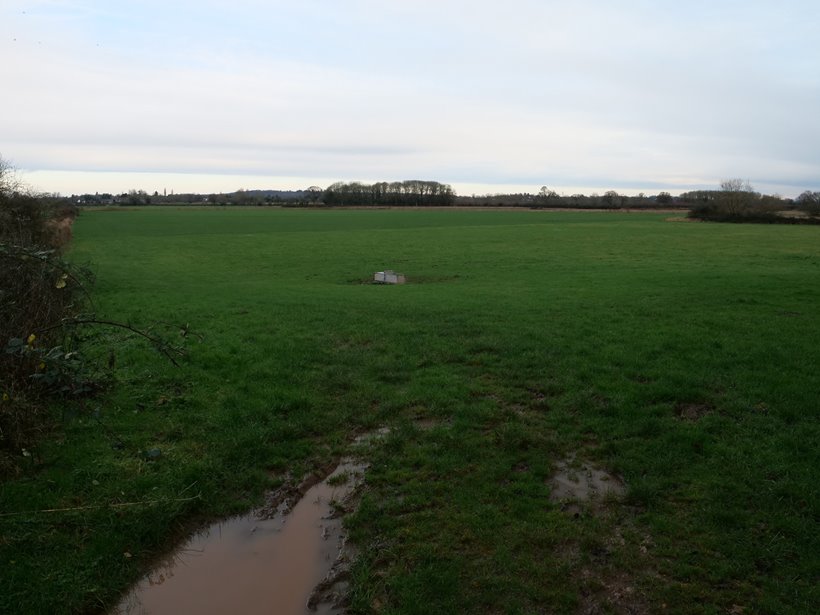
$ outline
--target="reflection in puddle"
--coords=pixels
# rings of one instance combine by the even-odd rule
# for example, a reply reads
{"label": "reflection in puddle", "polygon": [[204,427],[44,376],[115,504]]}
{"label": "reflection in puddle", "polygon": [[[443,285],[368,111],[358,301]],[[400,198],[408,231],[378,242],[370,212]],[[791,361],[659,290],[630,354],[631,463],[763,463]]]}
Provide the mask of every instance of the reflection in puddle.
{"label": "reflection in puddle", "polygon": [[[254,513],[221,522],[195,536],[135,586],[113,613],[123,615],[195,614],[200,615],[233,613],[275,615],[317,613],[306,606],[313,589],[325,579],[339,556],[344,542],[341,519],[337,514],[335,505],[349,496],[361,482],[366,464],[345,460],[323,481],[310,488],[286,515],[284,503],[270,519],[260,519]],[[313,606],[321,613],[340,612],[327,603]]]}

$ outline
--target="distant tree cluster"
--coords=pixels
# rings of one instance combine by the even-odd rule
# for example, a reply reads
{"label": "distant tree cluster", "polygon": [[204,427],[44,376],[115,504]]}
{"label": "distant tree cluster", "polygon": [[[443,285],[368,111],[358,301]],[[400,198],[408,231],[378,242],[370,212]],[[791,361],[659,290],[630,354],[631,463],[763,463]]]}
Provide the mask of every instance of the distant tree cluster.
{"label": "distant tree cluster", "polygon": [[820,191],[805,191],[799,195],[795,201],[799,208],[805,210],[808,215],[813,216],[820,216]]}
{"label": "distant tree cluster", "polygon": [[519,207],[536,208],[597,209],[648,209],[662,207],[678,207],[682,206],[667,192],[662,192],[657,195],[648,196],[643,193],[635,196],[620,194],[614,190],[609,190],[601,195],[595,193],[588,195],[577,193],[570,195],[561,195],[546,186],[542,186],[537,194],[526,193],[464,196],[457,197],[456,204],[464,206]]}
{"label": "distant tree cluster", "polygon": [[795,201],[785,200],[777,195],[767,195],[756,192],[748,180],[736,179],[729,179],[721,181],[720,190],[705,190],[688,192],[680,195],[679,199],[690,207],[689,217],[704,220],[726,222],[752,222],[802,224],[820,224],[820,193],[805,191]]}
{"label": "distant tree cluster", "polygon": [[305,190],[246,190],[242,189],[229,193],[160,193],[155,190],[152,194],[142,190],[130,190],[121,194],[101,193],[74,195],[63,199],[75,205],[98,206],[188,205],[239,206],[307,206],[316,203],[323,191],[320,187],[312,187]]}
{"label": "distant tree cluster", "polygon": [[327,206],[452,206],[455,202],[455,193],[449,185],[433,181],[415,180],[408,180],[400,182],[380,182],[373,184],[336,182],[327,188],[322,195],[322,201]]}

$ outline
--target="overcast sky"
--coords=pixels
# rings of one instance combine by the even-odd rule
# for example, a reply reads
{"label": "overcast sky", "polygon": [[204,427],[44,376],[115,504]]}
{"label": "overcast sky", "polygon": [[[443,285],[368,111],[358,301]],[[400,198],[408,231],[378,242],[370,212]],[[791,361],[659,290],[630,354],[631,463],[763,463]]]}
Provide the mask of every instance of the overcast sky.
{"label": "overcast sky", "polygon": [[748,178],[757,190],[789,196],[820,187],[820,7],[819,1],[499,0],[195,0],[1,0],[0,23],[0,156],[11,162],[36,189],[60,193],[123,192],[132,189],[205,192],[263,188],[297,189],[334,182],[428,179],[452,184],[459,194],[536,191],[543,185],[564,193],[616,190],[628,193],[716,188],[721,178]]}

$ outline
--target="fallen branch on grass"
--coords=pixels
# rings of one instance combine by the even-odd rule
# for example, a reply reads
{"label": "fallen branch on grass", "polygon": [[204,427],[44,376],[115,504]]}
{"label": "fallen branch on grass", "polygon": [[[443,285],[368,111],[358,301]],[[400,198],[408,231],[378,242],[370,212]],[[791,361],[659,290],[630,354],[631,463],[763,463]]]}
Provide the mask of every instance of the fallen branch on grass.
{"label": "fallen branch on grass", "polygon": [[[113,504],[93,504],[86,506],[71,506],[64,508],[45,508],[38,510],[27,510],[16,512],[4,513],[0,513],[0,517],[18,517],[22,515],[35,515],[43,513],[70,512],[81,510],[98,510],[101,508],[126,508],[130,506],[144,506],[148,504],[169,504],[179,502],[190,502],[194,500],[198,500],[202,498],[202,493],[198,493],[186,498],[177,497],[175,498],[161,498],[157,500],[141,500],[138,502],[117,502]],[[196,480],[179,492],[181,495],[196,484]]]}
{"label": "fallen branch on grass", "polygon": [[106,508],[120,508],[145,505],[184,502],[201,499],[201,492],[197,495],[185,498],[170,498],[151,500],[145,500],[134,502],[117,503],[83,506],[59,508],[45,509],[4,513],[0,513],[0,517],[8,517],[34,514],[66,512],[101,509]]}

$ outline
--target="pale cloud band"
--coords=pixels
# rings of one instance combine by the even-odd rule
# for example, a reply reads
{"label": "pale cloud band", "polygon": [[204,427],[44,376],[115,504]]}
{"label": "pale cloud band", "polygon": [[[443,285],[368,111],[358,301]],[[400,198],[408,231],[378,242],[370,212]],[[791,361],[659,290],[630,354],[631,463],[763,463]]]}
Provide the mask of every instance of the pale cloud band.
{"label": "pale cloud band", "polygon": [[121,188],[147,188],[177,177],[225,188],[299,188],[329,180],[390,180],[421,177],[452,183],[460,192],[535,189],[543,183],[569,193],[572,189],[679,190],[715,186],[722,177],[748,177],[760,189],[791,196],[818,185],[820,123],[813,118],[820,105],[820,44],[816,36],[820,10],[814,2],[573,2],[320,2],[45,2],[9,0],[0,9],[0,53],[15,60],[0,65],[0,77],[7,93],[0,100],[0,154],[14,162],[42,189],[72,192],[82,184],[89,190],[116,177],[145,183]]}

